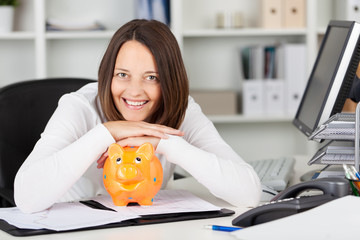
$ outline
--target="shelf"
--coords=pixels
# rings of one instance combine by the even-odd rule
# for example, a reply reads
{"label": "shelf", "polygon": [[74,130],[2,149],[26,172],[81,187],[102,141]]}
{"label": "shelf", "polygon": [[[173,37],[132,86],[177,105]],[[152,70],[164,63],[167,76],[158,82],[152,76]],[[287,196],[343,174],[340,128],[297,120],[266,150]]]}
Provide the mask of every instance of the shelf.
{"label": "shelf", "polygon": [[244,36],[248,37],[259,36],[302,36],[306,35],[306,29],[273,29],[253,28],[246,28],[242,29],[201,29],[183,30],[183,37],[233,37]]}
{"label": "shelf", "polygon": [[[105,4],[95,0],[82,0],[78,1],[66,0],[20,0],[20,4],[16,11],[15,32],[0,34],[0,61],[5,62],[0,69],[3,85],[25,79],[42,78],[58,76],[74,76],[96,78],[98,66],[104,53],[104,49],[118,27],[135,17],[137,4],[130,0],[106,0]],[[323,8],[332,5],[328,0],[321,0],[326,4],[321,4],[317,1],[307,0],[307,27],[298,29],[266,29],[258,27],[259,15],[259,1],[253,1],[229,1],[224,5],[221,1],[193,0],[170,0],[172,30],[180,45],[189,78],[191,88],[208,89],[232,89],[240,92],[242,88],[242,77],[239,68],[239,47],[255,44],[300,43],[306,43],[309,66],[315,59],[318,39],[325,31],[315,26],[325,26],[327,14],[318,24],[319,13],[323,13]],[[233,149],[245,158],[262,158],[261,154],[272,155],[286,155],[307,153],[307,146],[299,140],[302,136],[292,138],[294,130],[291,124],[294,116],[245,116],[241,114],[234,115],[209,115],[210,120],[215,124],[220,133]],[[103,31],[46,31],[46,22],[48,18],[85,20],[90,17],[99,21],[107,28]],[[230,28],[220,29],[215,27],[214,17],[220,11],[240,11],[244,13],[244,28]],[[17,71],[11,63],[20,61],[23,71]],[[254,151],[251,146],[260,146],[264,151]]]}
{"label": "shelf", "polygon": [[0,40],[31,40],[35,39],[35,33],[33,32],[24,32],[18,31],[20,32],[1,33],[0,34]]}
{"label": "shelf", "polygon": [[115,31],[108,30],[106,31],[60,31],[46,32],[45,35],[47,39],[96,39],[108,39],[112,37]]}
{"label": "shelf", "polygon": [[208,118],[214,123],[242,123],[270,123],[275,122],[273,123],[284,122],[290,122],[293,120],[293,116],[246,116],[242,115],[238,114],[240,115],[208,115]]}

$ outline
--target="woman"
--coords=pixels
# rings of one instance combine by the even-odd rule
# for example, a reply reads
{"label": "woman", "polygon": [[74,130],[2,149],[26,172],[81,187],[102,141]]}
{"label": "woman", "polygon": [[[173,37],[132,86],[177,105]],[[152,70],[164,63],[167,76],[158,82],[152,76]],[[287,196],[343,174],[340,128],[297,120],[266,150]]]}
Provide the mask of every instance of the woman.
{"label": "woman", "polygon": [[102,182],[102,168],[106,155],[106,149],[112,143],[116,142],[123,146],[138,146],[145,142],[152,143],[161,162],[164,172],[163,189],[171,178],[176,164],[187,171],[214,194],[234,205],[256,206],[260,197],[260,182],[254,170],[237,155],[222,139],[209,119],[202,113],[200,108],[188,94],[188,80],[178,45],[175,38],[167,26],[157,21],[133,20],[123,26],[116,32],[111,40],[100,65],[97,83],[88,84],[76,92],[64,95],[36,145],[17,173],[14,184],[16,205],[23,211],[28,213],[42,211],[56,202],[71,201],[90,198],[100,194],[107,194]]}

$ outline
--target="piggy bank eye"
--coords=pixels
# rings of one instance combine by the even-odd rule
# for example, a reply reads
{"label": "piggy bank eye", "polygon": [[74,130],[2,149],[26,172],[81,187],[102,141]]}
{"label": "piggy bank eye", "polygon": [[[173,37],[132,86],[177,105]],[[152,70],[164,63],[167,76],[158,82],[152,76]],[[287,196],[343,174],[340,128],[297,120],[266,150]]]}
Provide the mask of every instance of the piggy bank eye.
{"label": "piggy bank eye", "polygon": [[135,159],[135,163],[141,163],[141,158],[140,157],[136,157]]}
{"label": "piggy bank eye", "polygon": [[117,164],[119,164],[123,161],[122,160],[121,158],[117,158],[116,161]]}

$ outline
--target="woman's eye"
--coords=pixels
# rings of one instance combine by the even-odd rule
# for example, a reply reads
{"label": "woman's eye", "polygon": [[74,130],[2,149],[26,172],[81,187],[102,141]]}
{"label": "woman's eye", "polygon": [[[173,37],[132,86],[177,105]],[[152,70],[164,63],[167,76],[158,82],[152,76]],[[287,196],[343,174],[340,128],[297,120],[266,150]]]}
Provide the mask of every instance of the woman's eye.
{"label": "woman's eye", "polygon": [[122,160],[121,158],[117,158],[116,160],[116,164],[121,164]]}
{"label": "woman's eye", "polygon": [[151,75],[147,77],[148,80],[155,81],[157,80],[157,77],[152,75]]}
{"label": "woman's eye", "polygon": [[118,73],[117,75],[121,78],[124,78],[128,75],[125,73]]}

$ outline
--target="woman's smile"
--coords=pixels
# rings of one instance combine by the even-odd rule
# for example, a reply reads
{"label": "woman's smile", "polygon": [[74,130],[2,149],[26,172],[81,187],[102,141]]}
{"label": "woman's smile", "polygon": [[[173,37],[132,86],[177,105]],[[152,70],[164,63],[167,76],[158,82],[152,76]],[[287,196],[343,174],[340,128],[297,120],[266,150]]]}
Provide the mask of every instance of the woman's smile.
{"label": "woman's smile", "polygon": [[144,108],[142,107],[150,101],[146,100],[130,100],[125,98],[121,98],[125,101],[124,102],[129,109],[134,110],[138,110],[142,108]]}

